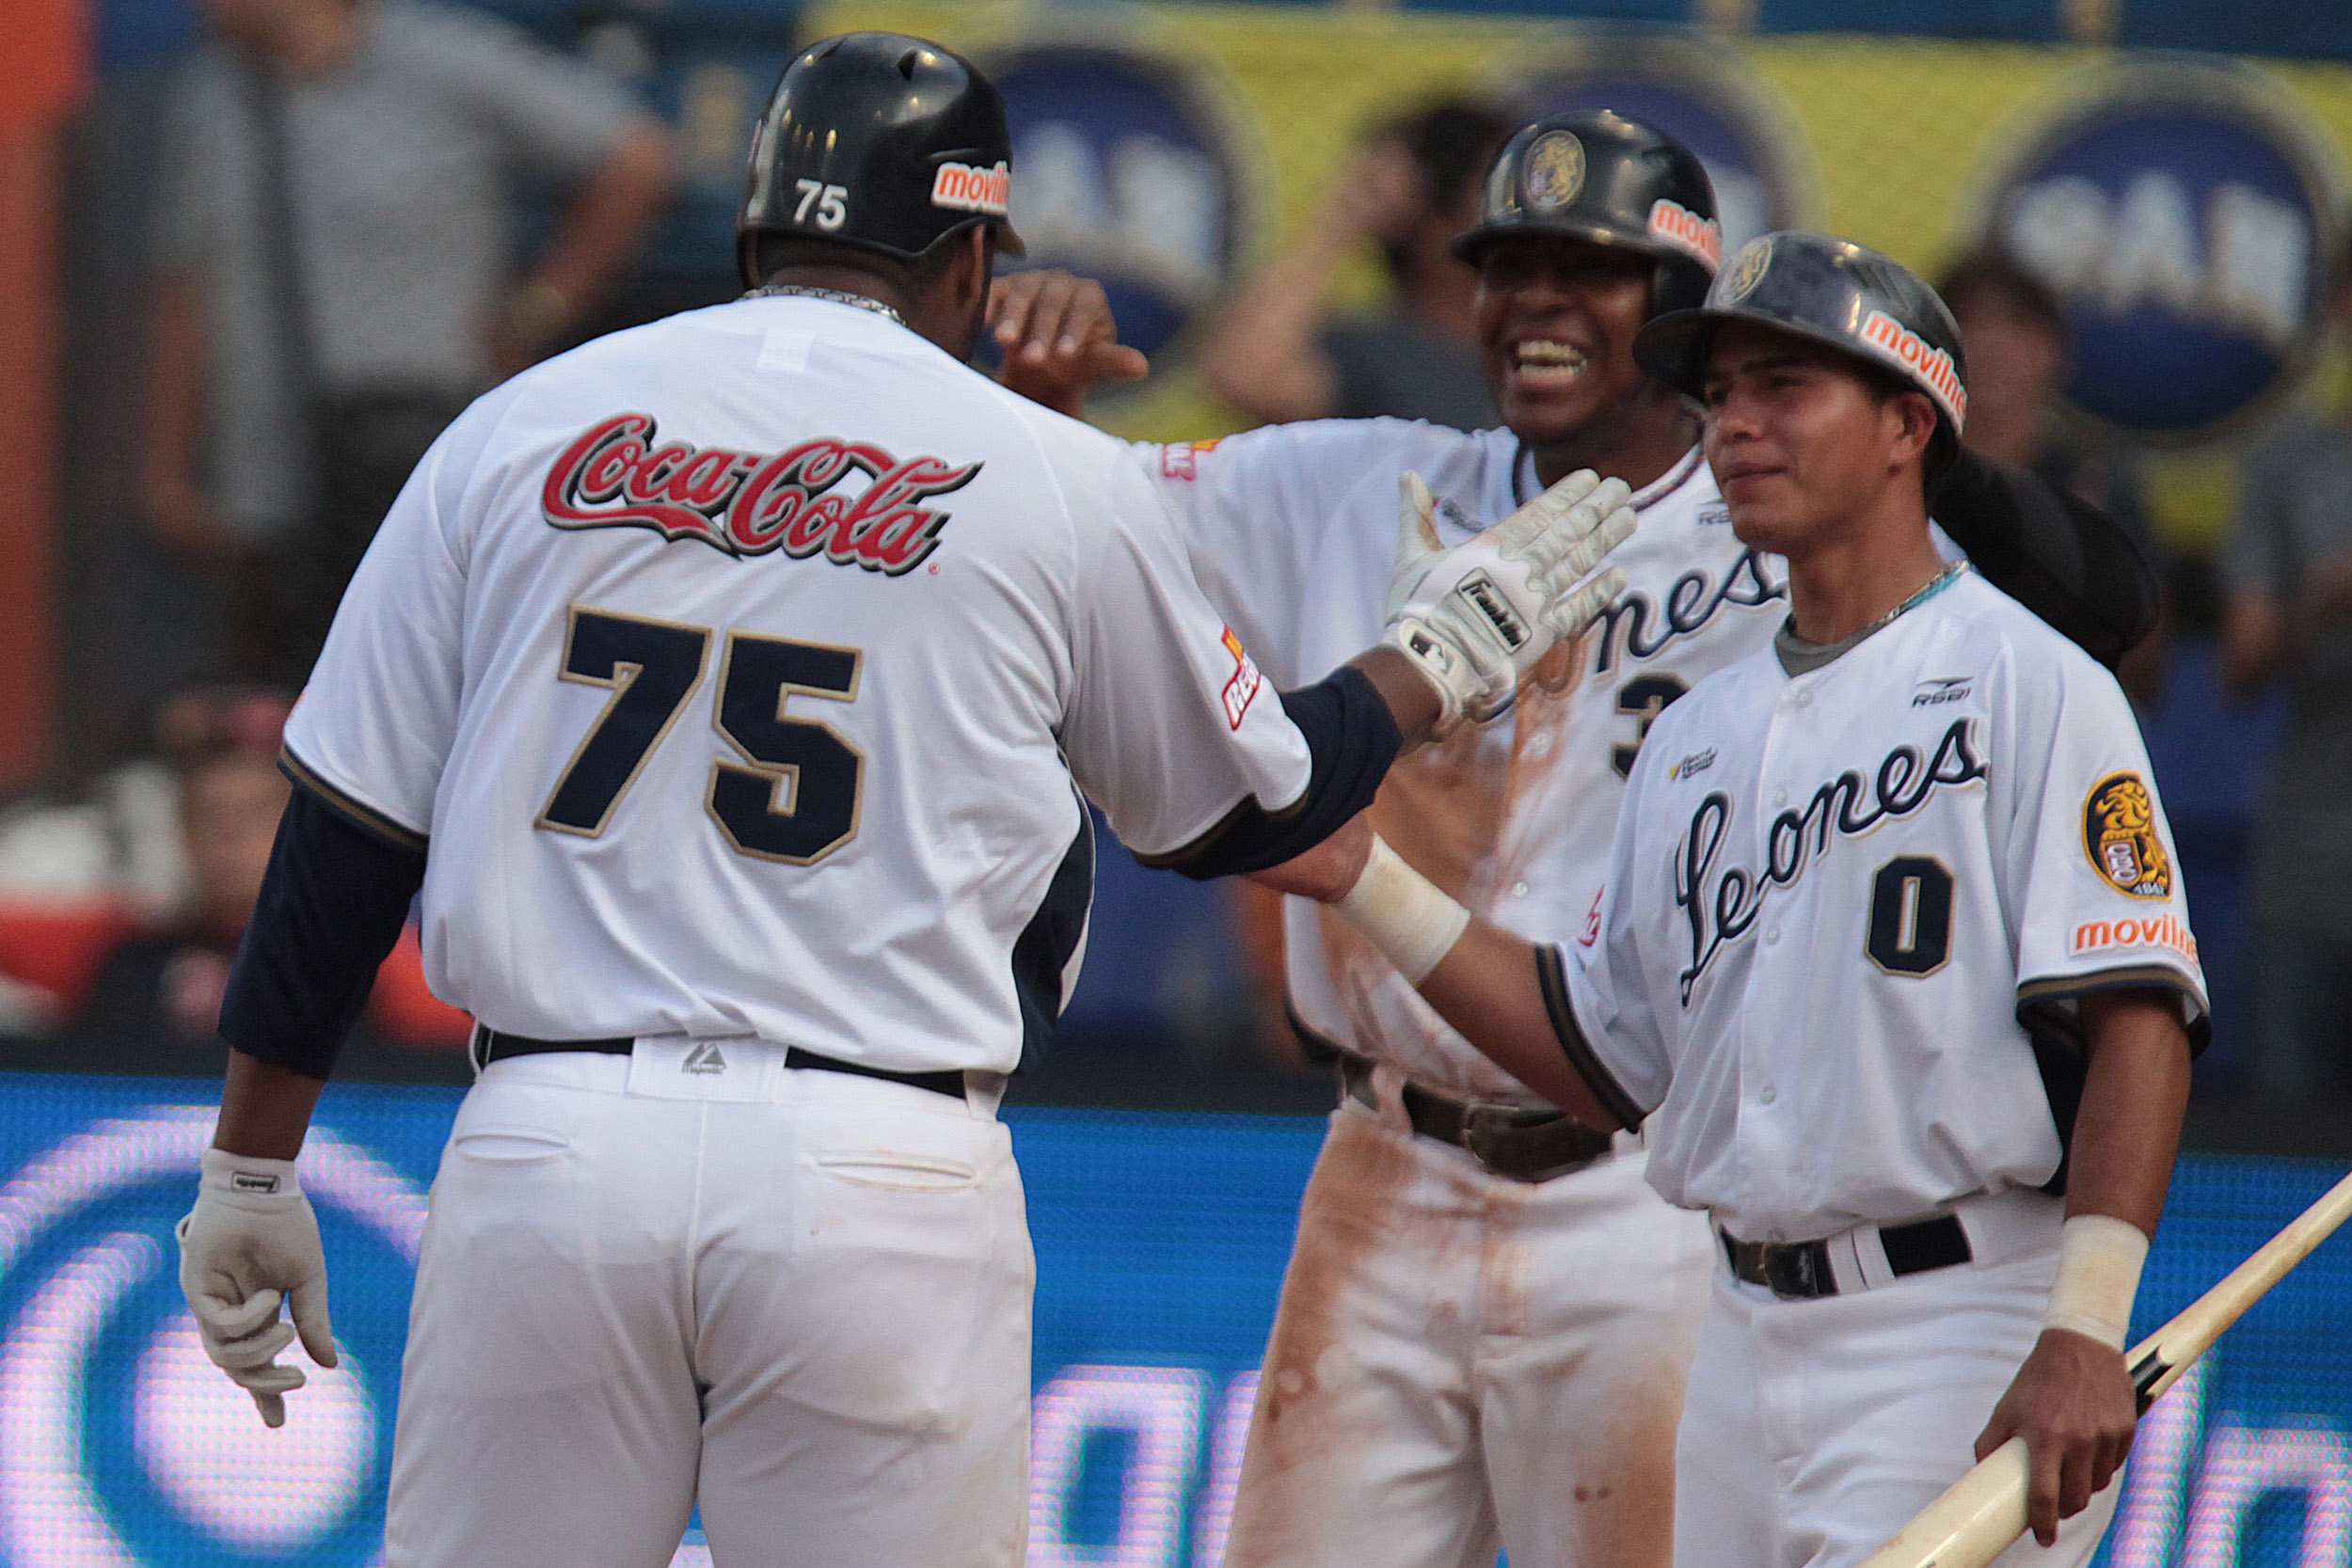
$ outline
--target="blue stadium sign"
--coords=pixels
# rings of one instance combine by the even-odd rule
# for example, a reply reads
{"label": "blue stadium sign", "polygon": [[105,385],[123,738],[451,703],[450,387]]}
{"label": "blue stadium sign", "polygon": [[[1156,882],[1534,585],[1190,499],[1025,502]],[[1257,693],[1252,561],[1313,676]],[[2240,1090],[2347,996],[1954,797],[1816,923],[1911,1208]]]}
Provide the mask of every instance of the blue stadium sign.
{"label": "blue stadium sign", "polygon": [[2222,431],[2296,382],[2321,332],[2329,249],[2341,227],[2336,175],[2317,131],[2284,94],[2249,68],[2170,63],[2122,68],[2095,77],[2010,162],[1986,204],[1985,239],[2007,250],[2058,293],[2074,339],[2066,396],[2079,410],[2128,436],[2154,442],[2189,443]]}
{"label": "blue stadium sign", "polygon": [[1039,41],[992,53],[982,62],[1004,94],[1014,148],[1011,218],[1028,247],[1027,261],[1007,265],[1064,268],[1103,282],[1124,341],[1155,357],[1230,281],[1243,249],[1245,215],[1232,142],[1189,70],[1161,56],[1110,43]]}

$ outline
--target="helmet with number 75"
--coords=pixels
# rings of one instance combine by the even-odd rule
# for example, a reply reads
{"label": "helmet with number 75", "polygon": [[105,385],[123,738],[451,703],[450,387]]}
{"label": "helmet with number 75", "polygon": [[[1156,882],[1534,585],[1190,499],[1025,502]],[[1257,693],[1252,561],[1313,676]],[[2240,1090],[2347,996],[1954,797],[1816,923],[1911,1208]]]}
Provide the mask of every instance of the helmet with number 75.
{"label": "helmet with number 75", "polygon": [[823,39],[803,49],[784,70],[755,132],[737,228],[738,268],[747,286],[756,286],[758,238],[767,234],[832,242],[913,261],[947,238],[980,224],[994,228],[1000,247],[1016,256],[1025,251],[1009,220],[1011,146],[1002,97],[973,64],[937,43],[901,34],[861,32]]}

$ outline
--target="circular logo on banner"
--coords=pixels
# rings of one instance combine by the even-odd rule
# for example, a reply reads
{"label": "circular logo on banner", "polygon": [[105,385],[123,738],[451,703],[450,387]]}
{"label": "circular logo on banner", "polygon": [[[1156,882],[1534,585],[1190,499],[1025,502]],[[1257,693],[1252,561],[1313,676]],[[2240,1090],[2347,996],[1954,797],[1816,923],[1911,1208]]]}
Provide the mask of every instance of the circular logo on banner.
{"label": "circular logo on banner", "polygon": [[2283,94],[2245,68],[2172,64],[2123,68],[2101,74],[2005,166],[1985,203],[1981,237],[2047,281],[2065,306],[2072,341],[2066,396],[2079,410],[2127,434],[2153,441],[2192,442],[2248,414],[2296,380],[2319,334],[2328,246],[2340,222],[2335,171],[2316,131]]}
{"label": "circular logo on banner", "polygon": [[305,1149],[302,1176],[338,1269],[333,1320],[342,1365],[323,1371],[293,1347],[283,1354],[308,1374],[282,1430],[266,1430],[247,1395],[209,1362],[179,1289],[173,1227],[193,1197],[198,1162],[215,1117],[209,1108],[163,1108],[140,1117],[101,1122],[34,1157],[0,1190],[0,1560],[16,1568],[73,1568],[97,1563],[292,1560],[328,1565],[377,1563],[406,1304],[426,1208],[425,1194],[375,1158],[317,1128]]}
{"label": "circular logo on banner", "polygon": [[1025,261],[1007,260],[1004,268],[1056,267],[1094,277],[1104,284],[1123,341],[1155,356],[1228,282],[1242,253],[1243,207],[1233,146],[1200,86],[1177,63],[1121,46],[1091,42],[1030,44],[991,54],[983,63],[1005,98],[1013,148],[1010,218],[1029,249]]}
{"label": "circular logo on banner", "polygon": [[1804,141],[1736,58],[1711,47],[1670,40],[1619,40],[1575,48],[1557,65],[1519,78],[1513,96],[1527,120],[1563,112],[1610,110],[1660,130],[1686,146],[1705,165],[1717,198],[1723,251],[1726,254],[1758,233],[1802,226],[1811,189]]}

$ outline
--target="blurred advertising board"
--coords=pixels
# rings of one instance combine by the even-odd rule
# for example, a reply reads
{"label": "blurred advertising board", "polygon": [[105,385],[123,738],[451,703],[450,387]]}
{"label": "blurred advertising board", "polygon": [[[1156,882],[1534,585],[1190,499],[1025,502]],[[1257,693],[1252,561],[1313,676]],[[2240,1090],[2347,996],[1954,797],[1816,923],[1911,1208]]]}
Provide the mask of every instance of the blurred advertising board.
{"label": "blurred advertising board", "polygon": [[[2327,265],[2344,232],[2344,167],[2352,161],[2352,65],[1836,33],[1746,36],[1508,16],[1322,6],[1140,4],[1076,8],[976,0],[818,0],[804,15],[805,33],[887,26],[936,38],[1003,71],[1016,135],[1013,217],[1026,230],[1035,202],[1052,238],[1036,261],[1105,275],[1133,340],[1156,356],[1152,379],[1096,398],[1092,414],[1120,434],[1162,440],[1215,436],[1235,422],[1203,392],[1190,363],[1197,332],[1232,283],[1272,257],[1321,212],[1357,138],[1379,117],[1444,92],[1483,95],[1526,114],[1606,106],[1652,120],[1691,144],[1720,182],[1727,244],[1767,226],[1820,227],[1878,247],[1931,277],[1981,242],[2005,242],[2058,290],[2077,335],[2067,396],[2096,429],[2159,451],[2150,487],[2166,532],[2193,544],[2219,531],[2230,483],[2227,447],[2291,394],[2336,390],[2344,365],[2324,356]],[[1369,306],[1387,286],[1370,257],[1343,277],[1338,308]],[[1182,277],[1138,307],[1135,277]],[[1062,71],[1035,72],[1028,62],[1059,54]],[[1081,55],[1103,85],[1086,91]]]}
{"label": "blurred advertising board", "polygon": [[[187,1568],[249,1564],[336,1568],[376,1562],[405,1312],[427,1183],[459,1097],[454,1090],[338,1085],[324,1101],[305,1166],[328,1248],[342,1366],[295,1396],[288,1426],[271,1433],[197,1347],[178,1290],[171,1227],[187,1205],[212,1108],[188,1081],[0,1075],[0,1563],[8,1568]],[[1216,1568],[1258,1364],[1320,1124],[1313,1119],[1065,1111],[1011,1112],[1038,1250],[1031,1562],[1041,1568]],[[2352,1544],[2352,1237],[2329,1243],[2250,1314],[2145,1423],[2107,1560],[2118,1568],[2333,1568]],[[2320,1192],[2333,1174],[2314,1164],[2193,1156],[2184,1162],[2140,1295],[2142,1329],[2184,1306]],[[678,1568],[709,1560],[691,1536]]]}

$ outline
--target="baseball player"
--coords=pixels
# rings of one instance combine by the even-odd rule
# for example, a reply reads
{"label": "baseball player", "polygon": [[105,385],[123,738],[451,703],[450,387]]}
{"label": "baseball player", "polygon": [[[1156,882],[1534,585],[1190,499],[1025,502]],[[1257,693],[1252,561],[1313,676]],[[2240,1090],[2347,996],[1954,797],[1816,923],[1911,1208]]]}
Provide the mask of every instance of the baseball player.
{"label": "baseball player", "polygon": [[[1227,1560],[1243,1564],[1491,1563],[1501,1544],[1518,1568],[1662,1565],[1669,1558],[1673,1448],[1682,1374],[1705,1303],[1713,1243],[1703,1222],[1664,1204],[1645,1183],[1640,1147],[1569,1118],[1473,1052],[1376,952],[1306,899],[1286,907],[1289,998],[1301,1035],[1339,1060],[1344,1092],[1306,1196],[1238,1486]],[[1692,404],[1634,362],[1634,334],[1654,315],[1702,301],[1719,258],[1713,195],[1699,162],[1672,139],[1611,113],[1539,120],[1512,137],[1487,179],[1482,220],[1456,246],[1480,271],[1478,318],[1488,379],[1507,427],[1470,435],[1395,420],[1295,424],[1144,452],[1185,526],[1204,588],[1277,679],[1302,679],[1378,633],[1397,547],[1391,522],[1400,471],[1422,475],[1435,499],[1407,508],[1408,553],[1470,534],[1561,475],[1586,465],[1632,485],[1639,527],[1612,558],[1629,583],[1580,649],[1555,655],[1502,725],[1463,732],[1400,763],[1382,786],[1373,817],[1405,860],[1488,920],[1539,941],[1580,931],[1599,896],[1623,783],[1655,718],[1696,681],[1766,645],[1787,612],[1785,565],[1736,535],[1699,448]],[[1083,281],[1025,274],[1001,281],[997,326],[1018,386],[1071,407],[1056,358],[1110,354],[1108,317]],[[2076,546],[2058,502],[1985,472],[1955,531],[2015,581],[2033,544]],[[2071,578],[2037,601],[2087,640],[2115,636]],[[2008,497],[2023,495],[2049,526],[2027,534]]]}
{"label": "baseball player", "polygon": [[1314,686],[1278,694],[1200,594],[1167,512],[1123,446],[983,381],[966,368],[1006,223],[1010,155],[1000,98],[965,61],[919,39],[859,33],[815,43],[787,69],[757,133],[738,244],[746,298],[600,340],[515,379],[463,415],[414,474],[360,570],[285,739],[295,789],[221,1018],[235,1053],[196,1207],[183,1225],[183,1280],[207,1349],[277,1424],[300,1369],[276,1361],[292,1338],[332,1363],[319,1239],[294,1162],[337,1042],[417,890],[434,989],[476,1015],[480,1080],[458,1112],[421,1248],[392,1461],[385,1560],[398,1568],[529,1563],[646,1568],[667,1561],[696,1504],[719,1563],[1014,1565],[1024,1554],[1031,1258],[997,1097],[1027,1037],[1049,1025],[1077,960],[1091,872],[1082,787],[1134,846],[1195,876],[1279,866],[1360,810],[1399,746],[1505,704],[1524,671],[1618,589],[1586,568],[1632,525],[1621,486],[1584,473],[1404,582],[1387,641]]}
{"label": "baseball player", "polygon": [[1856,1564],[1985,1452],[2022,1433],[2031,1451],[2030,1529],[2004,1563],[2080,1563],[2104,1530],[2136,1413],[2121,1350],[2142,1258],[2161,1208],[2206,1002],[2169,838],[2130,708],[2107,672],[1932,543],[1921,483],[1952,452],[1965,412],[1964,368],[1953,322],[1931,291],[1885,257],[1828,236],[1784,232],[1743,248],[1698,308],[1659,317],[1636,340],[1642,364],[1706,403],[1705,447],[1740,537],[1788,562],[1789,613],[1770,646],[1705,679],[1656,723],[1630,776],[1597,915],[1540,889],[1568,950],[1530,942],[1464,911],[1380,844],[1339,908],[1453,1022],[1521,1080],[1596,1126],[1645,1124],[1649,1180],[1669,1202],[1705,1213],[1716,1236],[1714,1281],[1683,1408],[1677,1455],[1676,1560],[1691,1568]]}

